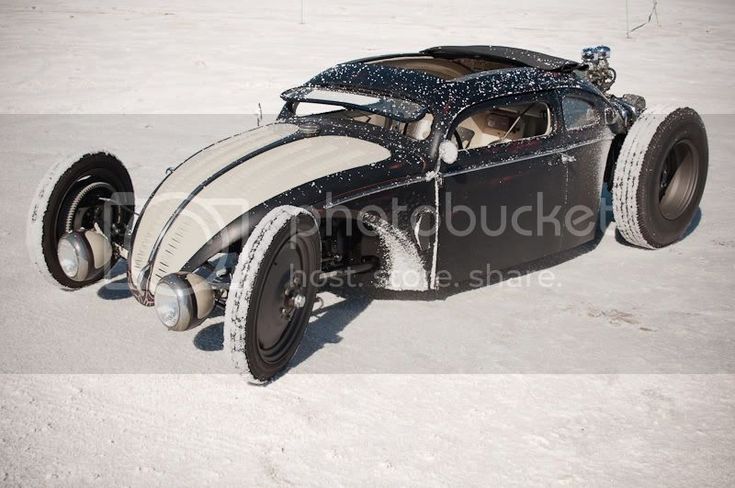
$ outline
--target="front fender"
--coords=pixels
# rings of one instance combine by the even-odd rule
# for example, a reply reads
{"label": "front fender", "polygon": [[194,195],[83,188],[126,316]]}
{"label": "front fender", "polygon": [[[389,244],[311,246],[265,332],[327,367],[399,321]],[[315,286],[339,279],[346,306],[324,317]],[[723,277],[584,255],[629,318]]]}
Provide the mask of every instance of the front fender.
{"label": "front fender", "polygon": [[[264,203],[277,199],[290,204],[299,204],[289,194],[295,189],[311,185],[318,190],[318,180],[349,170],[388,159],[391,152],[375,143],[340,135],[327,135],[315,137],[285,137],[281,143],[274,143],[265,151],[257,151],[250,157],[242,157],[225,172],[183,199],[174,187],[173,200],[180,202],[177,211],[162,228],[154,243],[140,244],[136,237],[133,243],[133,258],[140,258],[140,248],[151,250],[147,261],[140,269],[147,268],[143,281],[132,273],[132,282],[137,283],[145,282],[145,290],[153,291],[160,280],[167,274],[198,266],[214,254],[247,235],[259,219],[253,210]],[[165,206],[171,196],[157,193],[156,198]],[[145,222],[147,210],[140,219]]]}

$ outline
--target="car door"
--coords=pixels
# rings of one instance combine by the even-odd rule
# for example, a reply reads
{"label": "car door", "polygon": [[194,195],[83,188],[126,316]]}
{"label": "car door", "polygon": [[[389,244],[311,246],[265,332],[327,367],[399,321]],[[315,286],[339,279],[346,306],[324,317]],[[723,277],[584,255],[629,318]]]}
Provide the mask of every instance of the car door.
{"label": "car door", "polygon": [[[463,111],[451,125],[447,135],[462,145],[454,164],[441,163],[439,170],[439,209],[440,223],[438,235],[437,281],[459,282],[480,279],[491,272],[504,270],[555,252],[561,248],[561,216],[565,199],[567,173],[562,155],[563,139],[559,116],[558,98],[553,92],[498,99]],[[529,114],[536,118],[530,121]]]}
{"label": "car door", "polygon": [[565,133],[566,146],[568,179],[566,216],[562,244],[563,249],[575,247],[594,238],[597,229],[600,201],[607,159],[614,136],[610,126],[615,122],[613,110],[599,97],[581,90],[568,90],[561,93],[561,104]]}

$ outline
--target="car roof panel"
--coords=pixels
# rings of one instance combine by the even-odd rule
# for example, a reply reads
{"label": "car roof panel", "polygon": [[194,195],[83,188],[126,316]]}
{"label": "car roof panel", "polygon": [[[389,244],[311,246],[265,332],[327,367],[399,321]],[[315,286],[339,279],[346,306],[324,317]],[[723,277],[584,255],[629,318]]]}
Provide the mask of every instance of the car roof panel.
{"label": "car roof panel", "polygon": [[[378,93],[419,103],[434,108],[440,107],[444,111],[453,109],[467,101],[478,101],[530,92],[575,87],[592,92],[596,91],[587,82],[572,73],[572,67],[579,67],[578,63],[530,51],[499,46],[443,46],[426,50],[421,53],[379,56],[340,64],[321,72],[307,82],[305,86],[325,86],[355,90],[368,93]],[[391,59],[417,56],[428,56],[447,59],[462,57],[472,57],[504,62],[513,67],[477,72],[458,78],[446,80],[426,72],[372,62],[378,59]]]}
{"label": "car roof panel", "polygon": [[469,46],[438,46],[423,50],[419,53],[440,58],[475,58],[507,63],[520,67],[528,67],[540,69],[546,71],[572,71],[582,66],[578,62],[533,51],[505,46],[496,46],[473,45]]}

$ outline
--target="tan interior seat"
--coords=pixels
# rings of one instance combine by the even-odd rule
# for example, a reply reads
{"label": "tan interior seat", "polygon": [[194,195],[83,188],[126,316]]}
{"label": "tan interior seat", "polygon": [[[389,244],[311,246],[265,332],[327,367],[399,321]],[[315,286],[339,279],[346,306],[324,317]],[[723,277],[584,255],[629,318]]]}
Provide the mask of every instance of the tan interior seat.
{"label": "tan interior seat", "polygon": [[433,116],[427,113],[423,118],[415,122],[408,124],[406,131],[406,135],[416,140],[424,140],[430,136],[433,122]]}
{"label": "tan interior seat", "polygon": [[517,120],[519,114],[523,112],[527,106],[500,108],[477,113],[468,117],[460,123],[459,128],[469,129],[473,134],[469,141],[465,141],[464,148],[469,149],[486,146],[493,143],[513,141],[527,137],[532,137],[548,133],[550,129],[550,121],[548,107],[542,104],[537,110],[531,110],[525,113]]}
{"label": "tan interior seat", "polygon": [[522,133],[522,122],[517,123],[510,132],[508,132],[515,119],[511,114],[506,115],[495,112],[480,112],[464,120],[459,126],[473,131],[474,135],[465,148],[468,149],[485,146],[499,141],[506,142],[518,139]]}

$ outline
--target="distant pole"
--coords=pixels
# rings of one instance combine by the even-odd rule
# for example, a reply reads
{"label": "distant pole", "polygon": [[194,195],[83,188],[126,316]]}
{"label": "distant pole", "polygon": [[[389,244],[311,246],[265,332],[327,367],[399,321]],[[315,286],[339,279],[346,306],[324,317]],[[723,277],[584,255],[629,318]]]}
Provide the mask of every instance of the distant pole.
{"label": "distant pole", "polygon": [[646,21],[632,28],[630,27],[629,18],[628,0],[626,0],[626,28],[627,30],[626,37],[629,38],[631,33],[646,26],[650,24],[655,16],[658,26],[660,26],[660,22],[658,16],[658,12],[657,8],[658,0],[652,0],[652,7]]}
{"label": "distant pole", "polygon": [[300,3],[300,24],[305,24],[304,9],[304,1],[306,0],[301,0]]}

